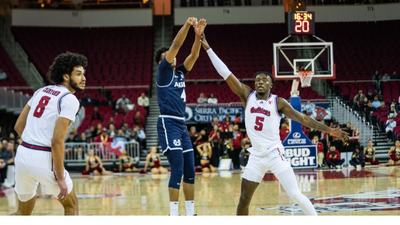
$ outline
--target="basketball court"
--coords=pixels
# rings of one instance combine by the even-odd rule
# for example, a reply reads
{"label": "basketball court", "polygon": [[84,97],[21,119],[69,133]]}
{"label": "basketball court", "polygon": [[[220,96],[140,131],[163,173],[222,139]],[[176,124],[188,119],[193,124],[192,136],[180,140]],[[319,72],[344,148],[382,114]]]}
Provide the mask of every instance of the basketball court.
{"label": "basketball court", "polygon": [[[400,214],[400,167],[379,167],[367,167],[361,170],[345,168],[338,170],[324,169],[320,170],[308,169],[294,171],[301,191],[311,200],[320,216],[384,216],[382,215],[393,216]],[[75,191],[79,201],[79,215],[97,215],[101,216],[116,215],[124,215],[133,216],[137,215],[160,216],[167,216],[169,212],[168,185],[169,175],[145,175],[130,173],[115,173],[114,175],[97,177],[72,173]],[[241,172],[222,171],[214,174],[196,174],[195,188],[196,192],[195,211],[200,216],[234,216],[240,195]],[[256,191],[250,206],[250,215],[263,216],[300,216],[304,215],[296,204],[289,198],[272,173],[267,173],[259,187]],[[55,199],[43,194],[42,190],[38,188],[36,204],[32,215],[63,215],[62,205]],[[1,189],[0,194],[0,215],[11,215],[17,211],[17,197],[12,189]],[[185,214],[183,194],[181,194],[180,205],[180,215]]]}
{"label": "basketball court", "polygon": [[[285,142],[285,148],[306,149],[311,157],[308,165],[295,167],[295,173],[301,192],[309,198],[320,216],[396,216],[400,214],[400,167],[368,166],[361,169],[350,168],[346,166],[341,169],[316,169],[316,149],[302,131],[300,125],[293,123],[291,132]],[[83,175],[79,173],[70,172],[74,185],[74,189],[79,201],[79,214],[90,216],[109,216],[113,215],[126,216],[167,216],[169,212],[169,201],[168,190],[169,174],[163,175],[156,175],[132,173],[117,173],[107,176],[101,176]],[[274,44],[274,62],[272,74],[276,80],[293,80],[290,103],[294,108],[300,111],[301,103],[297,86],[308,87],[317,80],[332,79],[336,77],[333,49],[333,43],[325,41],[315,35],[315,13],[306,11],[288,12],[288,24],[289,36]],[[241,171],[221,171],[211,174],[196,174],[195,187],[195,212],[200,216],[234,216],[239,201],[241,180],[242,175]],[[254,195],[249,210],[251,216],[304,216],[299,206],[292,201],[272,173],[267,173]],[[55,198],[45,195],[43,189],[39,188],[37,192],[37,201],[32,215],[63,215],[63,207]],[[12,215],[17,211],[18,203],[14,188],[0,189],[0,216]],[[181,216],[185,214],[185,207],[182,189],[179,208]],[[306,140],[290,145],[288,140],[291,136],[295,140]]]}

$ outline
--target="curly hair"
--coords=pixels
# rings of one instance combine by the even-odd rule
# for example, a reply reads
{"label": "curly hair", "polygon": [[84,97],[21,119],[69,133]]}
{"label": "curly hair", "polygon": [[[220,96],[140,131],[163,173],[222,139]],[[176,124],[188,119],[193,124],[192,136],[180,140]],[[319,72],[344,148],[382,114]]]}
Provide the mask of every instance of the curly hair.
{"label": "curly hair", "polygon": [[48,79],[56,84],[60,84],[64,81],[63,76],[65,74],[69,74],[70,76],[72,72],[76,66],[81,66],[85,68],[87,66],[88,62],[87,58],[85,56],[75,53],[67,52],[59,55],[54,59],[53,63],[49,68],[48,74]]}
{"label": "curly hair", "polygon": [[163,53],[169,50],[169,47],[165,46],[158,48],[155,52],[155,54],[154,59],[157,64],[160,62],[162,53]]}

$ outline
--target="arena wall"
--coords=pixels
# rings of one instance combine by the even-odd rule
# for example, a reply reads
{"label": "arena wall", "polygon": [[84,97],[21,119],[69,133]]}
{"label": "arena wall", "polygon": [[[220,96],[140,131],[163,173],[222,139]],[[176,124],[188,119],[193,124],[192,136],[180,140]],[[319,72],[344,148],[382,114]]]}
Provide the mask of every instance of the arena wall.
{"label": "arena wall", "polygon": [[[42,10],[14,9],[12,15],[12,26],[46,26],[69,27],[100,27],[133,26],[151,26],[153,22],[152,17],[152,9],[107,10],[86,10],[82,11],[68,10]],[[200,18],[206,18],[208,24],[246,24],[269,23],[284,23],[283,6],[246,6],[244,7],[179,7],[175,8],[174,21],[175,25],[182,25],[190,15]],[[357,5],[335,6],[311,6],[307,7],[308,11],[316,11],[316,22],[347,22],[368,21],[372,22],[390,20],[400,20],[400,4],[396,3],[395,4],[373,5]]]}

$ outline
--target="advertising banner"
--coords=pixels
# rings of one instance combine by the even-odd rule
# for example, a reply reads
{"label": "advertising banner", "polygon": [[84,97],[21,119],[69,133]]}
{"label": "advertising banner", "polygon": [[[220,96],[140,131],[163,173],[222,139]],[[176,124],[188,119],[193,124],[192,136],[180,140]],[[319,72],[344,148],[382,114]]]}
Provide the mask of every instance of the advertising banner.
{"label": "advertising banner", "polygon": [[231,117],[231,121],[234,121],[237,114],[240,113],[243,119],[244,110],[241,104],[187,104],[186,110],[186,114],[185,118],[187,123],[211,123],[215,115],[219,117],[219,121],[223,122],[227,115]]}

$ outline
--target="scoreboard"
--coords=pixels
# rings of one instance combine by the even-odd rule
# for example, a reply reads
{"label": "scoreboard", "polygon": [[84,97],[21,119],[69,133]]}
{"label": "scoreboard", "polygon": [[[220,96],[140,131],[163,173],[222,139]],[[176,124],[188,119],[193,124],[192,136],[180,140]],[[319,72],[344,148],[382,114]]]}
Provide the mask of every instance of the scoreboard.
{"label": "scoreboard", "polygon": [[315,33],[315,12],[303,11],[297,11],[293,12],[293,11],[288,13],[288,31],[289,35],[314,35]]}

